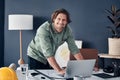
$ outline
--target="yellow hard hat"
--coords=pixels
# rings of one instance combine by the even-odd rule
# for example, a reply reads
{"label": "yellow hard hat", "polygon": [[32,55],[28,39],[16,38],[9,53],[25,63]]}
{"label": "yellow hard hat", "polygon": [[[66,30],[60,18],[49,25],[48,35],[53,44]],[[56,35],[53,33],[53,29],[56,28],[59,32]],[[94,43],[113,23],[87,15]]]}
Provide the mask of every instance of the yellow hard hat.
{"label": "yellow hard hat", "polygon": [[18,80],[16,73],[14,70],[8,67],[3,67],[1,68],[0,69],[0,80]]}

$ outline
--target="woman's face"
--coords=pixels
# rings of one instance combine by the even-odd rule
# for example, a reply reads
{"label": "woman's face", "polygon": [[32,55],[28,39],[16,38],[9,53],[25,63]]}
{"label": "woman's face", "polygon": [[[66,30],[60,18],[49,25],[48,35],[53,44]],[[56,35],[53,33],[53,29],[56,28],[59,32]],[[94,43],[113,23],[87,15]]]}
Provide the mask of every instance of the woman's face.
{"label": "woman's face", "polygon": [[65,14],[61,13],[57,15],[57,16],[54,20],[54,26],[57,31],[60,32],[64,29],[67,24],[67,16]]}

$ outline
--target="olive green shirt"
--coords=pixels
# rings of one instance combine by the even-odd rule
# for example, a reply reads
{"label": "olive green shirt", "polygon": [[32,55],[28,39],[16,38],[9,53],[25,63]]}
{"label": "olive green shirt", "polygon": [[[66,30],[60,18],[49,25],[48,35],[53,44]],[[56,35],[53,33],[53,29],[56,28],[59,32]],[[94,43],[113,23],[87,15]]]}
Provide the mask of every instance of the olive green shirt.
{"label": "olive green shirt", "polygon": [[47,58],[55,55],[57,48],[66,41],[68,44],[69,49],[72,54],[75,54],[79,52],[79,50],[75,44],[74,38],[73,38],[71,29],[70,28],[68,25],[64,28],[62,32],[58,32],[54,29],[53,24],[52,24],[47,21],[41,25],[37,30],[35,37],[30,43],[28,47],[28,50],[27,55],[45,64],[47,63]]}

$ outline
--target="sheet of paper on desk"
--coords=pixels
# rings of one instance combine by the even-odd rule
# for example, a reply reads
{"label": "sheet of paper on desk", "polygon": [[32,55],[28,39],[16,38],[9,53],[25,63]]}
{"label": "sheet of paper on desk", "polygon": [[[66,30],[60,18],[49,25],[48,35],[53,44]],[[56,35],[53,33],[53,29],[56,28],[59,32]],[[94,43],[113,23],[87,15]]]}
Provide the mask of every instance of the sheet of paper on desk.
{"label": "sheet of paper on desk", "polygon": [[44,72],[43,73],[51,77],[62,78],[62,76],[58,76],[60,75],[54,70],[48,70]]}
{"label": "sheet of paper on desk", "polygon": [[63,77],[58,75],[58,73],[54,70],[37,70],[40,71],[43,75],[44,73],[43,77],[45,75],[50,77],[53,78],[58,79],[62,79]]}

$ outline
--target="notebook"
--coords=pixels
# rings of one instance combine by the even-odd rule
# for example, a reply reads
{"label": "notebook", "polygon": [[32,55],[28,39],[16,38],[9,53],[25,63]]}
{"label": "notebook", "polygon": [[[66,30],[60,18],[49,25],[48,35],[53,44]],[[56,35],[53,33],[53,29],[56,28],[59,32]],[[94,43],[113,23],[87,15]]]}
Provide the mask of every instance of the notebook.
{"label": "notebook", "polygon": [[76,76],[82,77],[86,78],[84,77],[90,77],[92,74],[95,63],[96,59],[88,59],[86,60],[72,60],[68,61],[67,68],[66,66],[66,71],[64,77],[67,78],[72,78]]}

